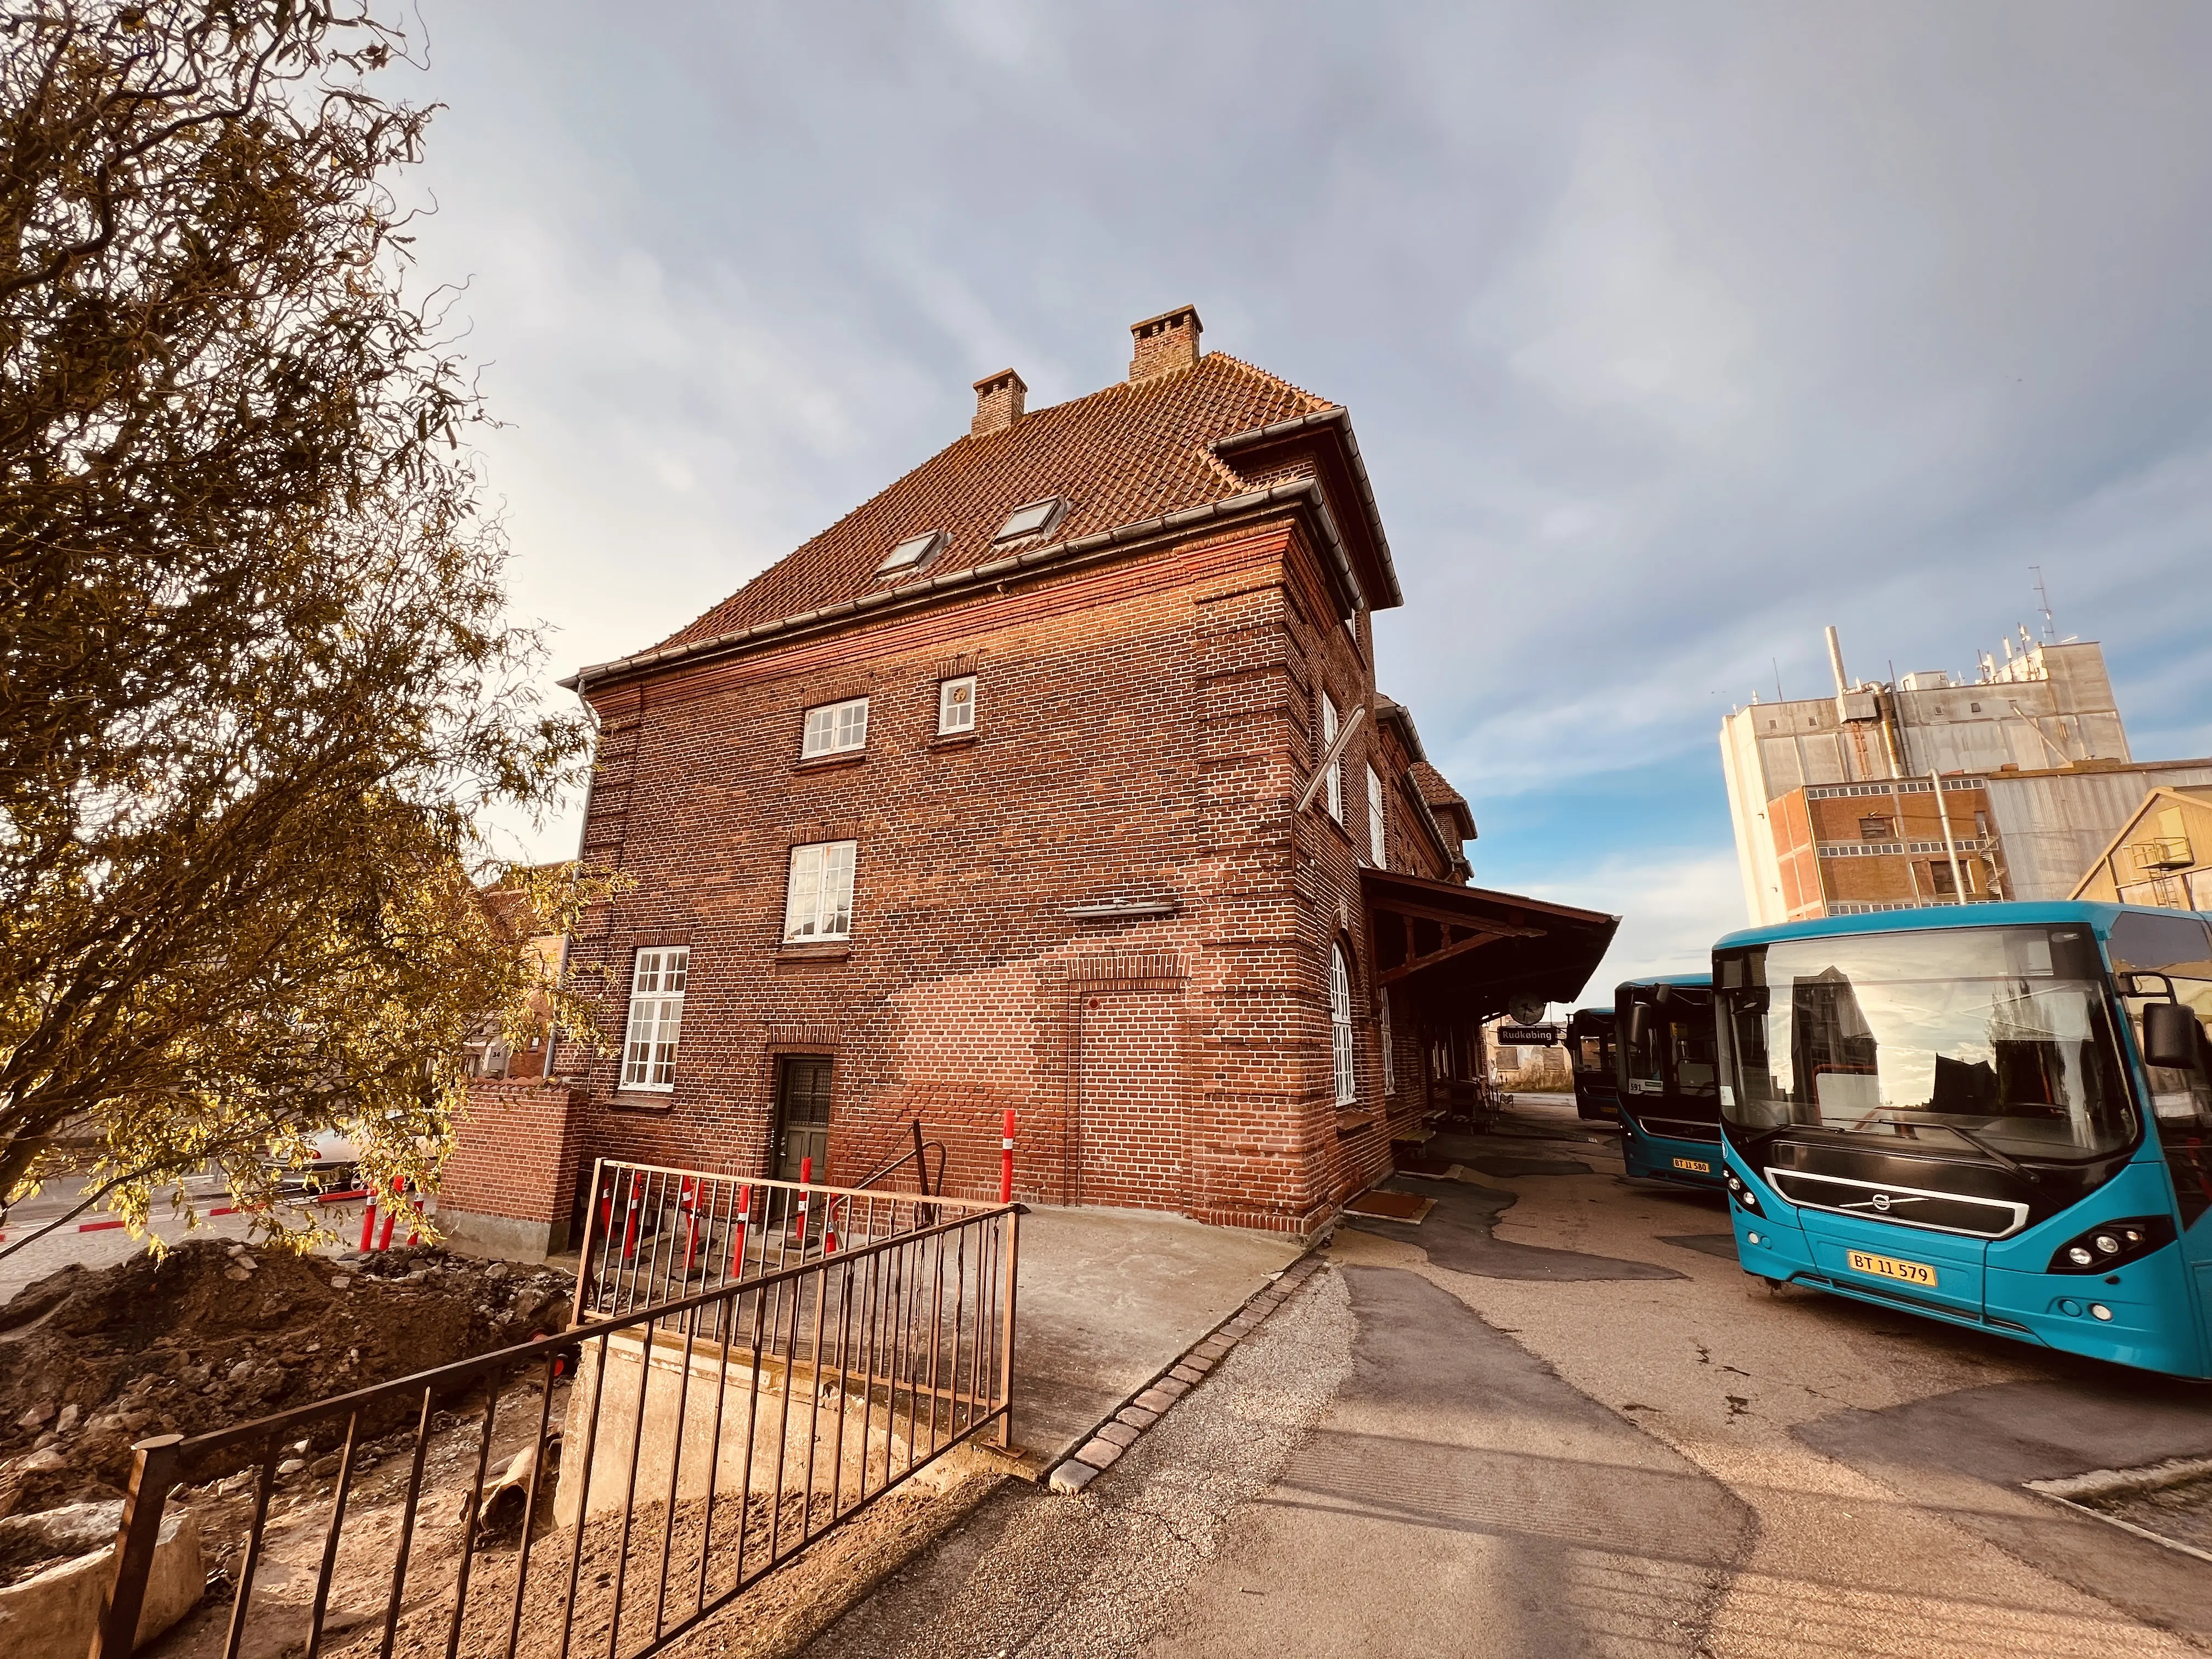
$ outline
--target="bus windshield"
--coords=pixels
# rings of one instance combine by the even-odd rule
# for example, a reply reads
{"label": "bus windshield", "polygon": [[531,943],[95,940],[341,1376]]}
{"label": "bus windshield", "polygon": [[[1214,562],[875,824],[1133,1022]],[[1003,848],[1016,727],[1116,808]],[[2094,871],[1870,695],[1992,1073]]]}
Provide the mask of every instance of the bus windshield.
{"label": "bus windshield", "polygon": [[1642,1034],[1622,1040],[1627,1075],[1632,1083],[1643,1083],[1650,1093],[1668,1092],[1710,1101],[1716,1092],[1717,1080],[1711,993],[1703,987],[1668,987],[1666,1002],[1658,1002],[1654,987],[1637,986],[1631,994],[1632,1003],[1642,1003],[1647,1010]]}
{"label": "bus windshield", "polygon": [[1717,963],[1723,1011],[1723,1115],[1736,1129],[1755,1133],[1789,1126],[1926,1144],[1970,1157],[2078,1158],[2110,1153],[2132,1144],[2137,1130],[2110,1020],[2101,961],[2087,928],[2019,927],[1904,932],[1786,940],[1723,955]]}

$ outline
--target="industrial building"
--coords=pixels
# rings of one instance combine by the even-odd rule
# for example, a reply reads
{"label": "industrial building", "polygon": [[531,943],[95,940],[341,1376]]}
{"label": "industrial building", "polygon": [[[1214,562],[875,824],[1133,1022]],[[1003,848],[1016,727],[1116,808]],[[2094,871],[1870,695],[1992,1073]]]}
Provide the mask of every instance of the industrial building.
{"label": "industrial building", "polygon": [[1748,703],[1723,718],[1720,743],[1747,915],[1754,925],[1937,903],[2068,897],[2153,788],[2212,786],[2212,759],[2142,763],[2134,760],[2098,642],[2007,640],[1999,653],[1983,653],[1972,675],[1918,670],[1887,683],[1848,676],[1836,630],[1826,630],[1833,696]]}

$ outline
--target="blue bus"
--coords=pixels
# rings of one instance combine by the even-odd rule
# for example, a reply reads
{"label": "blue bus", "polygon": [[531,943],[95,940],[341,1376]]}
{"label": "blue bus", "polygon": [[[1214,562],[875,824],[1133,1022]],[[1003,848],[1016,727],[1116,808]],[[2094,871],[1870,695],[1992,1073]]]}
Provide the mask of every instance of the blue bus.
{"label": "blue bus", "polygon": [[1615,1119],[1618,1115],[1616,1018],[1611,1008],[1585,1008],[1574,1011],[1567,1022],[1565,1035],[1578,1115],[1584,1119]]}
{"label": "blue bus", "polygon": [[2185,1377],[2212,1378],[2212,920],[2197,912],[2068,902],[1982,903],[1840,917],[1729,934],[1714,951],[1727,1180],[1740,1261],[1747,1272],[2051,1347]]}
{"label": "blue bus", "polygon": [[1718,1191],[1723,1185],[1717,1060],[1711,975],[1700,974],[1653,977],[1620,984],[1615,998],[1617,1106],[1626,1175]]}

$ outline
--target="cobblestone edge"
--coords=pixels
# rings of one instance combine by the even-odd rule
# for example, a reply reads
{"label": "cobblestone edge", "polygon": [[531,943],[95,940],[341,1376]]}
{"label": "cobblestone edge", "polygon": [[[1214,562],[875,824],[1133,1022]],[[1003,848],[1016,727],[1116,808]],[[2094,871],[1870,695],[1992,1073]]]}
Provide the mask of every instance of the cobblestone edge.
{"label": "cobblestone edge", "polygon": [[1044,1483],[1051,1492],[1078,1493],[1110,1467],[1180,1400],[1194,1389],[1239,1344],[1322,1267],[1328,1239],[1324,1236],[1121,1404],[1096,1426],[1084,1443],[1052,1468]]}

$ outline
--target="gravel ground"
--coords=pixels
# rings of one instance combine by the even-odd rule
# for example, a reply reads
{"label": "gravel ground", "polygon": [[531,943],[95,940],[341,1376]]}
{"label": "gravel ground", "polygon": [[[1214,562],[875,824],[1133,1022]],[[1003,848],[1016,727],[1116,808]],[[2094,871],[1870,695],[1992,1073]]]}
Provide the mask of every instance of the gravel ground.
{"label": "gravel ground", "polygon": [[965,1525],[938,1542],[805,1650],[808,1659],[994,1659],[1018,1650],[1025,1659],[1100,1659],[1132,1653],[1161,1625],[1176,1593],[1217,1548],[1224,1522],[1272,1485],[1348,1376],[1355,1325],[1342,1277],[1330,1268],[1317,1273],[1109,1471],[1078,1496],[1055,1496],[1025,1484],[1009,1483]]}

